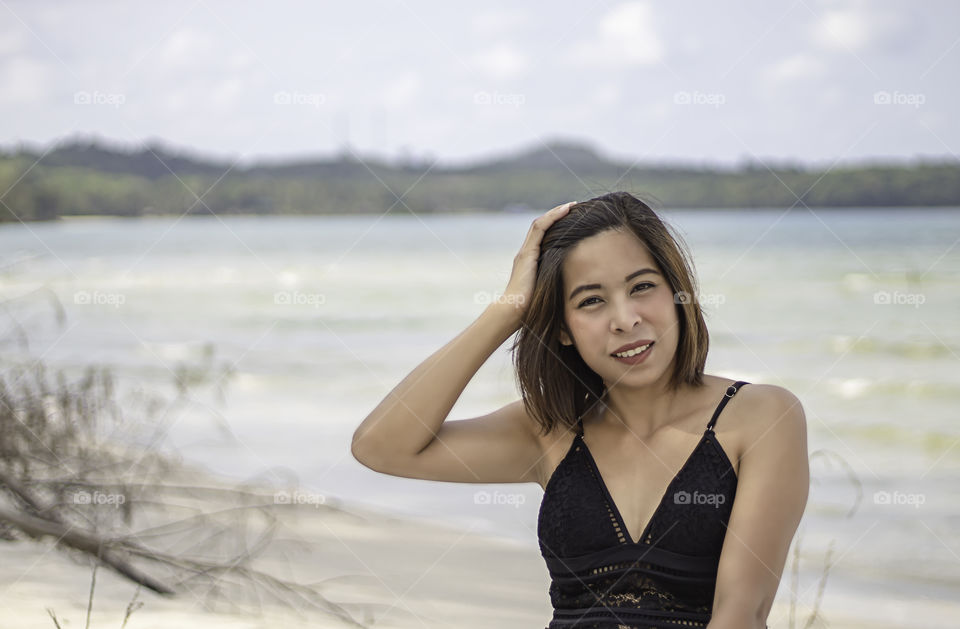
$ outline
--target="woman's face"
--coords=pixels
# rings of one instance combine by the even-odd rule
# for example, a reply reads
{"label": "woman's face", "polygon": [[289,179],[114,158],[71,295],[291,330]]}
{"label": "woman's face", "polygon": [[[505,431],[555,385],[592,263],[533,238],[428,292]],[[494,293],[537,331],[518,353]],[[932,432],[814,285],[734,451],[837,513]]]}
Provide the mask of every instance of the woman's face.
{"label": "woman's face", "polygon": [[[679,321],[672,289],[642,242],[631,232],[610,229],[582,240],[567,255],[562,265],[564,309],[565,320],[571,336],[561,332],[561,342],[565,345],[574,345],[585,363],[602,378],[608,389],[621,382],[630,385],[645,385],[669,376],[679,340]],[[642,361],[630,363],[612,356],[622,346],[643,340],[651,340],[655,343],[646,351]]]}

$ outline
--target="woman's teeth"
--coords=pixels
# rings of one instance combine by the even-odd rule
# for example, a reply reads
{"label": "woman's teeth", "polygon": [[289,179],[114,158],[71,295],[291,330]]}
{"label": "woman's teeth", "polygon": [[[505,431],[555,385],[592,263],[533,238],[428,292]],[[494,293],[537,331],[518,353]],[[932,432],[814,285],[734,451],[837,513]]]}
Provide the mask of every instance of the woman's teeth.
{"label": "woman's teeth", "polygon": [[653,344],[651,343],[625,352],[615,354],[615,356],[620,357],[631,357],[643,352]]}

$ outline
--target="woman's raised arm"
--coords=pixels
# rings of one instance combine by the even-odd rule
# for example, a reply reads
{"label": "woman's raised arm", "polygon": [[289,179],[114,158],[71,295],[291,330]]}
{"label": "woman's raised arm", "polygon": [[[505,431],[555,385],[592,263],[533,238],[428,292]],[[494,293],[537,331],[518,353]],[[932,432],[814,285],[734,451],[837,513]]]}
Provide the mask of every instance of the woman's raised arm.
{"label": "woman's raised arm", "polygon": [[519,328],[533,291],[540,243],[545,230],[568,211],[570,203],[556,207],[535,219],[514,262],[510,280],[502,298],[489,305],[471,325],[409,373],[364,420],[354,433],[351,450],[356,460],[371,469],[396,476],[458,482],[536,482],[541,454],[532,423],[519,400],[482,417],[443,423],[469,381],[494,351]]}

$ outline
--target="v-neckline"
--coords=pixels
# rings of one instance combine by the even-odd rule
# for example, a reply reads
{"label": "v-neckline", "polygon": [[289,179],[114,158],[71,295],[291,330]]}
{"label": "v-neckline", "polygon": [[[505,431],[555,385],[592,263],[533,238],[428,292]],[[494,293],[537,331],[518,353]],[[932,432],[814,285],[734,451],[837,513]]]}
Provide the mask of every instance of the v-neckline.
{"label": "v-neckline", "polygon": [[646,538],[653,523],[660,512],[671,488],[678,479],[680,475],[687,467],[706,439],[713,431],[707,428],[694,448],[675,475],[671,479],[661,495],[660,499],[653,513],[643,529],[639,538],[634,541],[618,507],[613,498],[591,452],[589,447],[583,439],[583,435],[577,434],[576,437],[580,439],[595,474],[611,510],[614,514],[620,527],[622,528],[628,543],[634,546],[641,544]]}

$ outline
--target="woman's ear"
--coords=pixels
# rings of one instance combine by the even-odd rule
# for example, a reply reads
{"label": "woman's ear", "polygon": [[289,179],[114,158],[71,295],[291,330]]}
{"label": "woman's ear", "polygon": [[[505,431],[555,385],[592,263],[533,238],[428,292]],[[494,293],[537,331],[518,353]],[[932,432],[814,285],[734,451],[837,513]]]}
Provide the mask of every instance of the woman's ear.
{"label": "woman's ear", "polygon": [[561,344],[567,346],[574,345],[568,334],[564,325],[561,329],[559,336]]}

